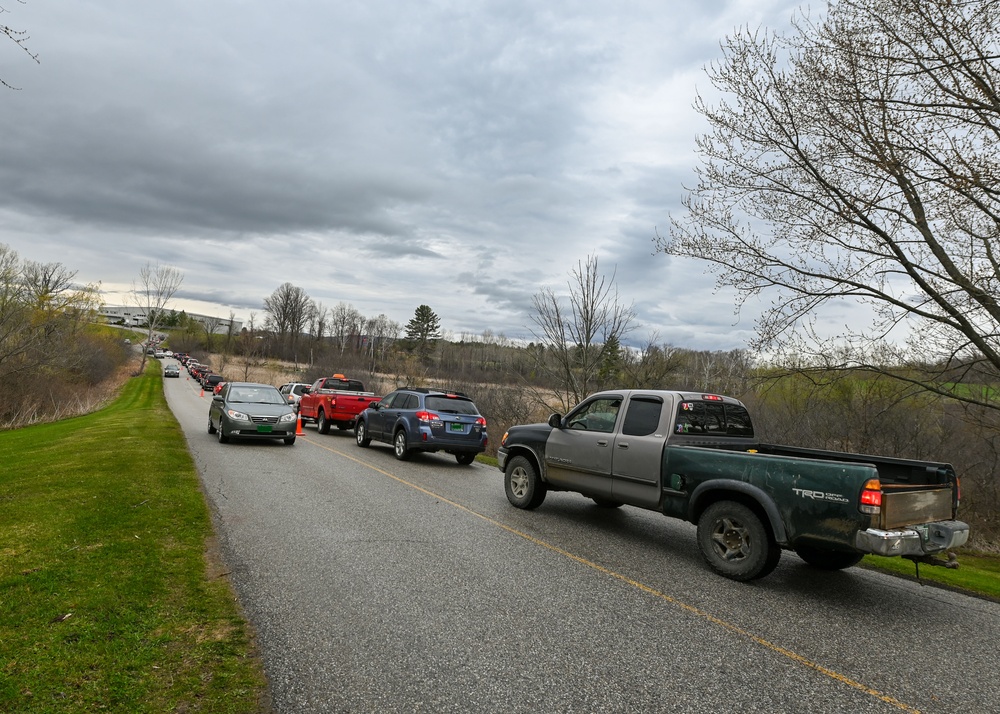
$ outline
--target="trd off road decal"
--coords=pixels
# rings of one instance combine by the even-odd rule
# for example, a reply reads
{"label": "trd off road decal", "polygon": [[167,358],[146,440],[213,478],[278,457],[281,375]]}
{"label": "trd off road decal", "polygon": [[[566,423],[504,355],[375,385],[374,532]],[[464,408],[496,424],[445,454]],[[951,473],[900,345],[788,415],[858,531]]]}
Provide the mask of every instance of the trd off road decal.
{"label": "trd off road decal", "polygon": [[794,488],[792,490],[797,496],[814,500],[827,501],[841,503],[850,503],[849,499],[838,493],[831,493],[819,491]]}

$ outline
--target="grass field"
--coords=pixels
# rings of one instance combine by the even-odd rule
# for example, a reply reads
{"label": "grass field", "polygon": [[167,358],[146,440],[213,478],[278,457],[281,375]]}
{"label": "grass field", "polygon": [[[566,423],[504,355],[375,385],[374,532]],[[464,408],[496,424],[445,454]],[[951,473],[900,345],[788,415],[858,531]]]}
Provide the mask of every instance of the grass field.
{"label": "grass field", "polygon": [[0,605],[0,712],[261,712],[266,682],[228,581],[206,577],[205,546],[212,533],[210,519],[181,430],[165,402],[157,363],[144,376],[129,380],[116,404],[87,416],[0,433]]}

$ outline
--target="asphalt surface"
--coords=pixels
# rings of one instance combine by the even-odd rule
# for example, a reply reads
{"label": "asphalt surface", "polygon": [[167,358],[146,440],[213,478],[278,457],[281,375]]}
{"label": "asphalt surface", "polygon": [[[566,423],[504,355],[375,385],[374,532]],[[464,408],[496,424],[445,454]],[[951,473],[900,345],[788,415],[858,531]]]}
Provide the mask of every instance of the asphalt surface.
{"label": "asphalt surface", "polygon": [[855,567],[835,574],[816,571],[788,552],[772,575],[747,585],[716,577],[700,559],[693,526],[636,508],[601,509],[577,494],[550,494],[541,508],[526,513],[507,504],[500,471],[482,464],[460,466],[447,454],[415,455],[410,462],[396,462],[388,445],[359,449],[349,431],[321,435],[309,426],[293,447],[275,443],[219,443],[207,433],[208,398],[182,369],[181,378],[164,380],[168,400],[183,428],[203,482],[230,577],[247,616],[256,630],[276,712],[892,712],[991,713],[1000,711],[1000,605]]}

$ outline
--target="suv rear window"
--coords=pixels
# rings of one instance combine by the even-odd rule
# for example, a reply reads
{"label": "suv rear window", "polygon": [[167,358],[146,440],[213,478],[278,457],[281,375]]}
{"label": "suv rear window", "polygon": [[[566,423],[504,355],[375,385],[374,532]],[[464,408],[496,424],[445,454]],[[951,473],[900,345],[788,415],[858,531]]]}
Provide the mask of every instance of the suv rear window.
{"label": "suv rear window", "polygon": [[435,411],[450,413],[473,415],[477,415],[478,411],[474,403],[466,398],[430,395],[425,398],[426,408]]}

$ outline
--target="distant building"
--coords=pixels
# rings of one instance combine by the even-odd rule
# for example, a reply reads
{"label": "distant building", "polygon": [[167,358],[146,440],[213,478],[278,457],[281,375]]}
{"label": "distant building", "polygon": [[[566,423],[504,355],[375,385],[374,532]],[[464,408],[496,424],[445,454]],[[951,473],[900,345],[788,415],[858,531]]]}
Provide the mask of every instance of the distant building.
{"label": "distant building", "polygon": [[[146,324],[146,311],[134,306],[121,306],[105,305],[100,309],[100,314],[105,321],[110,324],[121,324],[134,327]],[[230,330],[230,319],[199,314],[183,311],[187,318],[197,321],[204,326],[213,325],[213,334],[228,334]],[[233,319],[232,324],[232,334],[238,334],[242,328],[242,320]],[[180,311],[170,310],[171,314],[180,315]]]}

